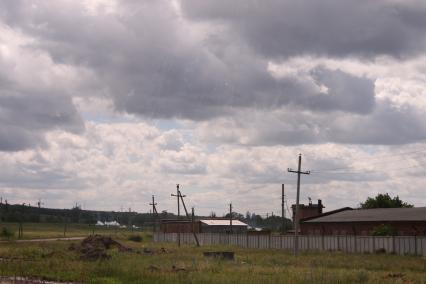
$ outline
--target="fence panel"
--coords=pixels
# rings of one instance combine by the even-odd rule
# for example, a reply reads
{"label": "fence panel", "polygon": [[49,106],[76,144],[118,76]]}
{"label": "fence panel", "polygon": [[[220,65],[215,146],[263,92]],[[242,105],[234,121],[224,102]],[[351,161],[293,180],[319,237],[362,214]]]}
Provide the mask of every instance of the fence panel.
{"label": "fence panel", "polygon": [[[382,251],[388,253],[394,253],[402,255],[421,255],[426,256],[426,237],[405,236],[315,236],[303,235],[299,237],[299,250],[327,250],[334,251],[339,250],[351,253],[372,253]],[[288,235],[257,235],[235,234],[205,233],[196,234],[201,246],[218,245],[228,245],[254,249],[273,249],[292,250],[294,247],[294,236]],[[195,244],[195,239],[192,233],[167,233],[155,232],[153,238],[154,242],[177,242],[179,237],[182,244]]]}

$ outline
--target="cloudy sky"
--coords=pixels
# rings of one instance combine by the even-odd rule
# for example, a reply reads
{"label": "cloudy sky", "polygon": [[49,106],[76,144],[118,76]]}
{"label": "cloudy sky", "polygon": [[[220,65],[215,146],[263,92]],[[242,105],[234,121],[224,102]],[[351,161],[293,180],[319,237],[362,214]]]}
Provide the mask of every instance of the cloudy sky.
{"label": "cloudy sky", "polygon": [[295,200],[296,176],[287,172],[287,168],[297,168],[297,155],[303,153],[303,170],[312,170],[311,175],[302,177],[301,201],[322,199],[327,210],[357,205],[369,196],[387,192],[417,206],[426,206],[426,17],[426,2],[422,0],[326,0],[320,1],[294,0],[144,0],[6,0],[0,3],[0,195],[11,203],[36,203],[40,197],[47,207],[69,208],[77,202],[87,209],[118,210],[124,208],[147,213],[152,193],[156,196],[159,210],[176,211],[175,200],[170,197],[179,183],[189,206],[194,206],[198,214],[224,213],[230,201],[237,212],[280,213],[281,182],[285,184],[289,207]]}

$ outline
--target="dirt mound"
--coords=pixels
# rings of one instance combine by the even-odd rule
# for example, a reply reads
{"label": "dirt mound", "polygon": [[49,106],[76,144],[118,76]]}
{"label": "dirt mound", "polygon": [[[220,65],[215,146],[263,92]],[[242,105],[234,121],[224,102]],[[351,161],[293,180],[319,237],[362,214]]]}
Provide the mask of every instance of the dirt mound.
{"label": "dirt mound", "polygon": [[121,252],[132,252],[132,249],[125,246],[109,237],[102,236],[98,235],[93,235],[86,238],[79,244],[71,244],[68,250],[75,251],[80,253],[80,259],[85,260],[90,260],[109,259],[110,257],[106,252],[107,250],[115,247]]}

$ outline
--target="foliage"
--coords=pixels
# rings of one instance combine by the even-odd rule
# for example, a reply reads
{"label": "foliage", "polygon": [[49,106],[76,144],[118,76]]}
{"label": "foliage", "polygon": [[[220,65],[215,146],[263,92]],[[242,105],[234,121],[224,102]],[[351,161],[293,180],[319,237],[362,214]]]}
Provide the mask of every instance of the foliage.
{"label": "foliage", "polygon": [[14,236],[15,233],[13,231],[6,227],[3,227],[0,232],[0,237],[9,239]]}
{"label": "foliage", "polygon": [[[254,213],[246,212],[245,218],[242,220],[252,227],[257,227],[267,229],[274,231],[281,231],[282,229],[283,222],[281,216],[272,215],[265,218],[261,216]],[[286,218],[285,223],[285,230],[289,230],[293,228],[293,224],[291,220]]]}
{"label": "foliage", "polygon": [[382,224],[374,228],[373,233],[374,236],[393,236],[397,234],[397,230],[391,226],[386,224]]}
{"label": "foliage", "polygon": [[[80,206],[75,206],[71,209],[63,209],[41,208],[32,206],[17,204],[0,204],[0,221],[4,222],[43,223],[62,223],[66,221],[68,223],[95,224],[98,220],[103,222],[108,221],[117,221],[121,224],[128,225],[132,224],[141,227],[148,224],[152,226],[153,215],[148,213],[124,212],[83,210]],[[164,211],[160,214],[160,218],[170,219],[175,218],[175,215]]]}
{"label": "foliage", "polygon": [[128,237],[128,240],[135,242],[142,242],[143,240],[142,236],[138,235],[132,235]]}
{"label": "foliage", "polygon": [[374,198],[370,197],[369,196],[365,202],[360,204],[361,208],[365,209],[380,208],[410,208],[414,206],[399,199],[399,195],[393,198],[387,193],[384,194],[379,194],[375,197]]}

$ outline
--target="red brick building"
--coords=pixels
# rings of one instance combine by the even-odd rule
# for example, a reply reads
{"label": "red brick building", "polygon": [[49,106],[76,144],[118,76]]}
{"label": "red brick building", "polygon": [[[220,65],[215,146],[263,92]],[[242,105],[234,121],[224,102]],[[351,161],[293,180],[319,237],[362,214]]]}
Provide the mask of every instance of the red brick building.
{"label": "red brick building", "polygon": [[405,236],[422,235],[426,235],[426,207],[410,208],[388,208],[366,209],[354,209],[348,207],[324,213],[318,216],[301,219],[301,234],[310,235],[372,235],[376,228],[381,225],[387,225],[394,229],[397,235]]}
{"label": "red brick building", "polygon": [[299,205],[298,216],[296,216],[296,205],[292,204],[293,223],[294,225],[295,220],[300,221],[298,220],[316,216],[317,216],[323,213],[323,208],[325,208],[322,203],[323,202],[319,199],[317,204],[312,204],[312,202],[311,201],[308,205],[300,204]]}
{"label": "red brick building", "polygon": [[191,233],[193,229],[195,233],[227,233],[231,231],[231,229],[233,233],[247,233],[248,225],[238,220],[232,220],[232,230],[231,227],[231,223],[229,219],[218,219],[205,219],[195,220],[193,224],[190,220],[161,220],[160,227],[160,231],[166,233]]}

